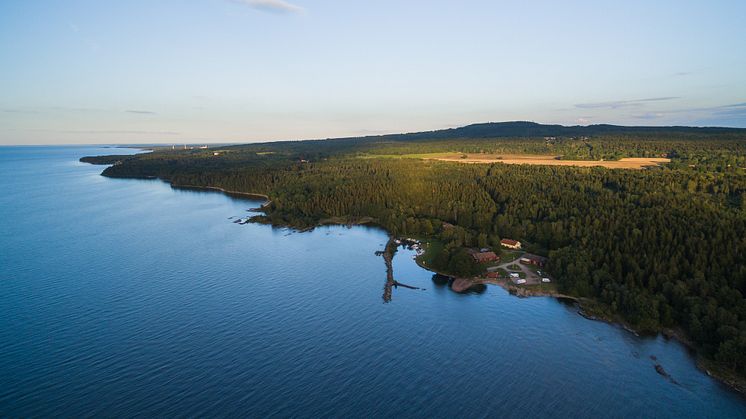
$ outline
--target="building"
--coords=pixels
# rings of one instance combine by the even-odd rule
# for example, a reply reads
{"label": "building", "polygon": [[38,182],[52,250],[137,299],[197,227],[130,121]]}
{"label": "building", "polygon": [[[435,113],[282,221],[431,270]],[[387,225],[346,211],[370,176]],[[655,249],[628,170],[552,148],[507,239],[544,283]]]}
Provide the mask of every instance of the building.
{"label": "building", "polygon": [[527,253],[522,256],[519,261],[520,263],[528,265],[533,265],[541,267],[545,266],[548,259],[544,257]]}
{"label": "building", "polygon": [[477,252],[472,254],[472,256],[477,263],[484,263],[496,261],[499,261],[499,257],[493,252],[489,251],[491,252]]}
{"label": "building", "polygon": [[488,278],[495,279],[499,278],[499,273],[497,272],[488,272],[486,275]]}
{"label": "building", "polygon": [[521,242],[515,240],[509,239],[502,239],[500,242],[501,245],[508,248],[515,249],[521,249]]}

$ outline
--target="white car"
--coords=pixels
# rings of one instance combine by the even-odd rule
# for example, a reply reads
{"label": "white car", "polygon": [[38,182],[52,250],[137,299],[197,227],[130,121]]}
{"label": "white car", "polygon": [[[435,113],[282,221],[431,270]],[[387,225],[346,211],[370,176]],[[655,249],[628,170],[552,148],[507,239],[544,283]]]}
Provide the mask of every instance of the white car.
{"label": "white car", "polygon": [[544,277],[543,279],[542,277],[542,282],[545,283],[549,283],[551,282],[550,278]]}

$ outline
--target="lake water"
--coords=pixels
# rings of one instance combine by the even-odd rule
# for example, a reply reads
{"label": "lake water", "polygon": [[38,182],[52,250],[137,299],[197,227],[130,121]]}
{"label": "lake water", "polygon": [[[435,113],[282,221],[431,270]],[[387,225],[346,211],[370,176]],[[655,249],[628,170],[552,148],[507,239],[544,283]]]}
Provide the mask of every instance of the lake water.
{"label": "lake water", "polygon": [[[0,417],[63,416],[265,416],[565,417],[746,417],[746,401],[698,370],[683,346],[661,338],[639,338],[615,326],[582,318],[573,307],[551,298],[516,299],[497,286],[480,293],[456,294],[413,263],[411,251],[401,250],[394,259],[395,279],[425,290],[394,289],[391,303],[382,302],[387,267],[374,253],[387,242],[384,231],[370,228],[325,227],[304,234],[262,225],[235,225],[229,217],[242,216],[259,203],[235,199],[217,193],[175,190],[161,181],[107,179],[99,175],[103,168],[78,162],[79,156],[135,152],[91,147],[0,147]],[[655,373],[653,355],[677,383]]]}

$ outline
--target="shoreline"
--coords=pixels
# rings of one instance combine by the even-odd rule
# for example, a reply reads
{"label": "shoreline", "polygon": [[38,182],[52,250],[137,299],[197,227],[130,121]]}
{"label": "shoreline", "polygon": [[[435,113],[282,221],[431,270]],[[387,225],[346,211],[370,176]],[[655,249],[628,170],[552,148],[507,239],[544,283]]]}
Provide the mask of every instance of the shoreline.
{"label": "shoreline", "polygon": [[[464,278],[474,285],[487,284],[501,287],[511,295],[518,298],[525,298],[540,297],[561,299],[573,301],[577,307],[577,314],[591,321],[598,321],[613,326],[617,326],[638,337],[656,337],[660,335],[667,340],[674,340],[686,348],[694,358],[695,365],[699,370],[742,397],[746,399],[746,379],[740,378],[721,368],[711,360],[702,357],[696,347],[682,330],[667,328],[654,331],[639,330],[617,316],[610,316],[596,311],[587,306],[600,304],[591,299],[543,290],[536,290],[526,287],[518,287],[510,284],[505,280],[476,277],[474,278]],[[423,265],[419,259],[415,257],[415,262],[420,268],[436,274],[454,278],[452,275],[440,272]]]}
{"label": "shoreline", "polygon": [[[577,313],[589,320],[605,322],[610,325],[617,325],[636,336],[647,335],[653,336],[662,335],[667,339],[673,338],[693,353],[696,367],[701,371],[744,398],[746,398],[746,378],[739,377],[720,367],[714,361],[703,358],[696,347],[682,332],[671,329],[662,329],[654,331],[639,331],[619,317],[596,312],[589,314],[587,305],[600,304],[593,300],[573,296],[555,292],[538,291],[515,287],[505,282],[480,277],[476,283],[472,277],[469,281],[475,285],[479,283],[496,285],[500,286],[510,294],[520,298],[537,297],[547,297],[572,300],[576,303],[579,309]],[[227,194],[264,198],[266,202],[258,209],[263,211],[271,202],[269,195],[226,190],[219,187],[210,186],[176,185],[167,179],[161,179],[175,188],[218,191]],[[349,227],[353,225],[376,224],[374,218],[369,222],[359,224],[351,223],[339,224],[330,219],[323,223],[319,220],[316,225],[302,230],[290,225],[280,225],[270,222],[262,222],[253,218],[249,222],[268,224],[272,226],[291,228],[301,232],[313,230],[314,228],[326,225],[340,225]],[[414,262],[421,268],[434,273],[450,277],[451,275],[443,274],[423,265],[416,257]],[[395,237],[387,232],[391,241]],[[516,289],[515,293],[510,291]]]}
{"label": "shoreline", "polygon": [[223,188],[211,186],[206,186],[184,185],[175,184],[167,180],[163,180],[166,182],[174,189],[197,190],[203,190],[216,191],[221,192],[227,195],[234,195],[245,196],[251,198],[262,198],[266,201],[259,206],[263,208],[272,203],[268,195],[257,193],[250,193],[237,191],[227,190]]}

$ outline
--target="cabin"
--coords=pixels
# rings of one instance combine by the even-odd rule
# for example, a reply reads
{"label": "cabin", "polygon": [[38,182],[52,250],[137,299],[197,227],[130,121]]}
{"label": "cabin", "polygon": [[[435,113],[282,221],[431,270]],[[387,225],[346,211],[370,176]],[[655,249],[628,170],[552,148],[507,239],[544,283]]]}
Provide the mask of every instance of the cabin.
{"label": "cabin", "polygon": [[521,242],[515,240],[509,239],[501,239],[500,244],[504,247],[506,247],[512,249],[521,249]]}
{"label": "cabin", "polygon": [[545,266],[548,259],[545,257],[526,253],[519,260],[519,262],[525,265],[532,265],[541,267]]}
{"label": "cabin", "polygon": [[499,257],[493,252],[489,251],[491,252],[477,252],[472,254],[472,256],[477,263],[486,263],[490,262],[499,261]]}

